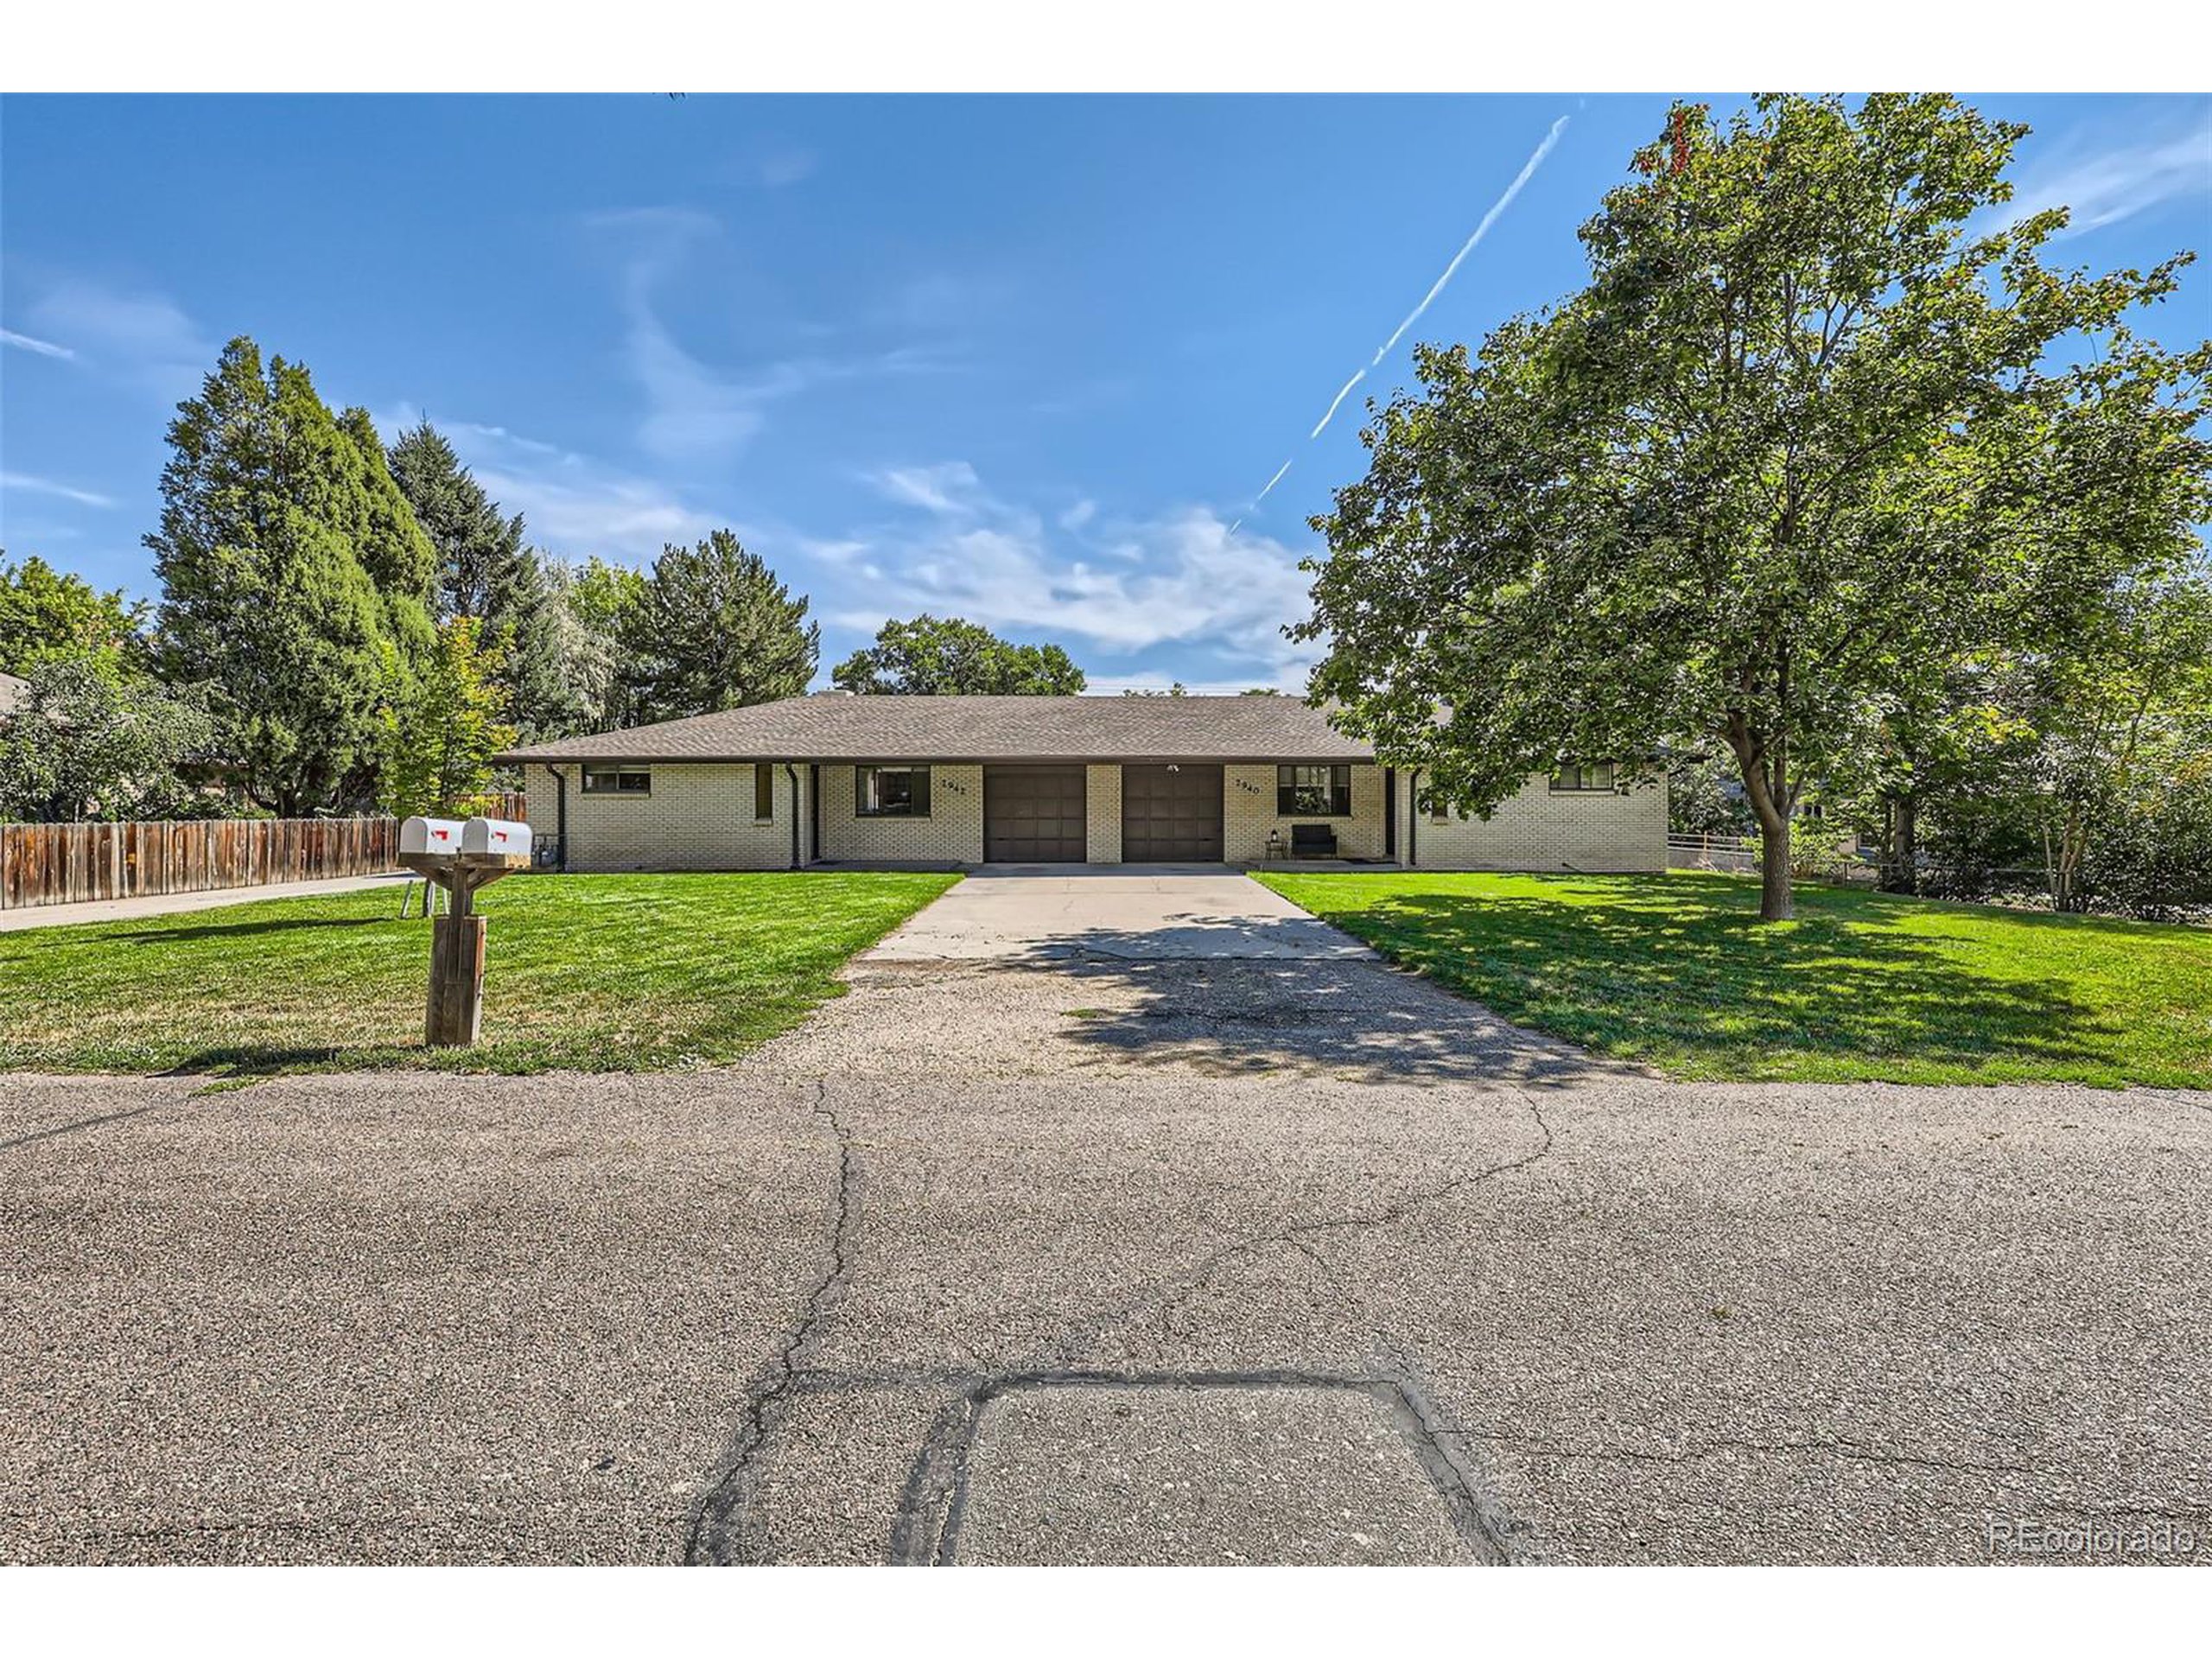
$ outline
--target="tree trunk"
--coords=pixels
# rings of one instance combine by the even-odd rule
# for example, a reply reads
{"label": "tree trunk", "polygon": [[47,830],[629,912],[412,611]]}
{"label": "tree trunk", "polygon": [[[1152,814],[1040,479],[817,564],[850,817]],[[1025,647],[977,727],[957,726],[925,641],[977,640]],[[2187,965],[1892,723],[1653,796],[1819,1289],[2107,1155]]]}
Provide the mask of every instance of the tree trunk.
{"label": "tree trunk", "polygon": [[1794,910],[1790,864],[1789,795],[1781,744],[1778,740],[1770,747],[1746,731],[1740,719],[1732,718],[1727,737],[1738,758],[1746,794],[1760,830],[1762,893],[1759,920],[1763,923],[1793,919]]}
{"label": "tree trunk", "polygon": [[1759,815],[1761,829],[1761,903],[1759,918],[1762,922],[1785,921],[1794,918],[1794,898],[1790,865],[1790,824],[1788,817],[1762,810]]}
{"label": "tree trunk", "polygon": [[1888,799],[1889,836],[1882,886],[1885,891],[1905,893],[1917,893],[1916,839],[1916,794],[1907,792],[1891,795]]}

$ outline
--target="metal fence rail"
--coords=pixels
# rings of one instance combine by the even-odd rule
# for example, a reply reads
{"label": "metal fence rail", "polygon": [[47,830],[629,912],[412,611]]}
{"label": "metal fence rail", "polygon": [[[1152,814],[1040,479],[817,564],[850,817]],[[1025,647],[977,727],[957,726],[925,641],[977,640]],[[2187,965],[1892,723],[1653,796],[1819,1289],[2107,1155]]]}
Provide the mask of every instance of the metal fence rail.
{"label": "metal fence rail", "polygon": [[1716,870],[1747,874],[1758,871],[1758,842],[1738,836],[1671,833],[1667,836],[1669,868]]}

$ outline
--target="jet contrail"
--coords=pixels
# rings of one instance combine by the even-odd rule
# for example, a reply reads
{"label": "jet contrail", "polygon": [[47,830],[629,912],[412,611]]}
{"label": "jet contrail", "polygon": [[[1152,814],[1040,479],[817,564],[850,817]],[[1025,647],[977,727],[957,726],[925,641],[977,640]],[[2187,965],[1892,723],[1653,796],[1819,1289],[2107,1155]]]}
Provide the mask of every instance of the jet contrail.
{"label": "jet contrail", "polygon": [[[1563,114],[1555,122],[1509,185],[1487,212],[1424,296],[1376,353],[1369,365],[1356,372],[1337,393],[1321,418],[1309,434],[1309,442],[1319,437],[1351,391],[1395,346],[1444,289],[1463,264],[1551,153],[1568,124],[1571,118]],[[1292,462],[1287,459],[1254,499],[1247,512],[1255,510],[1290,469]],[[1232,536],[1243,521],[1242,517],[1229,527]]]}
{"label": "jet contrail", "polygon": [[1358,383],[1365,378],[1366,369],[1357,372],[1342,387],[1330,404],[1324,416],[1309,434],[1309,440],[1319,436],[1329,423],[1344,400]]}
{"label": "jet contrail", "polygon": [[1554,122],[1547,136],[1525,162],[1522,168],[1486,213],[1427,293],[1376,353],[1370,366],[1377,365],[1446,286],[1456,271],[1513,200],[1551,152],[1571,118],[1563,115]]}

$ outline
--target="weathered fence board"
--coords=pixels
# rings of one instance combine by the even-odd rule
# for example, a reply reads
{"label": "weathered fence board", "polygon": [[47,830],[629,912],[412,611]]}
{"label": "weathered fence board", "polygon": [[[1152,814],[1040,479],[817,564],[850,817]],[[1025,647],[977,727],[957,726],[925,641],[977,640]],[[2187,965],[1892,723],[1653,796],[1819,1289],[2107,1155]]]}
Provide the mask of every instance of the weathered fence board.
{"label": "weathered fence board", "polygon": [[[0,907],[8,909],[381,874],[397,868],[397,819],[374,817],[302,820],[244,819],[195,821],[0,824]],[[512,792],[501,799],[497,815],[519,820],[524,817],[523,797]]]}

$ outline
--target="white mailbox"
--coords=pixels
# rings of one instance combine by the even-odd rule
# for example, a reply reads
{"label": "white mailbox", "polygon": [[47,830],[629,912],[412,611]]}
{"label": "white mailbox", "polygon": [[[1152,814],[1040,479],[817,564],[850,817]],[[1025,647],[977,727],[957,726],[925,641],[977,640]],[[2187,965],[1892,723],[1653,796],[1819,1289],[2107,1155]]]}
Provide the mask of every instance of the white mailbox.
{"label": "white mailbox", "polygon": [[399,848],[401,855],[439,855],[458,854],[462,849],[464,826],[461,821],[416,817],[405,819],[401,825]]}
{"label": "white mailbox", "polygon": [[468,820],[461,829],[460,851],[472,855],[528,855],[531,850],[532,835],[530,827],[524,823],[478,817]]}

